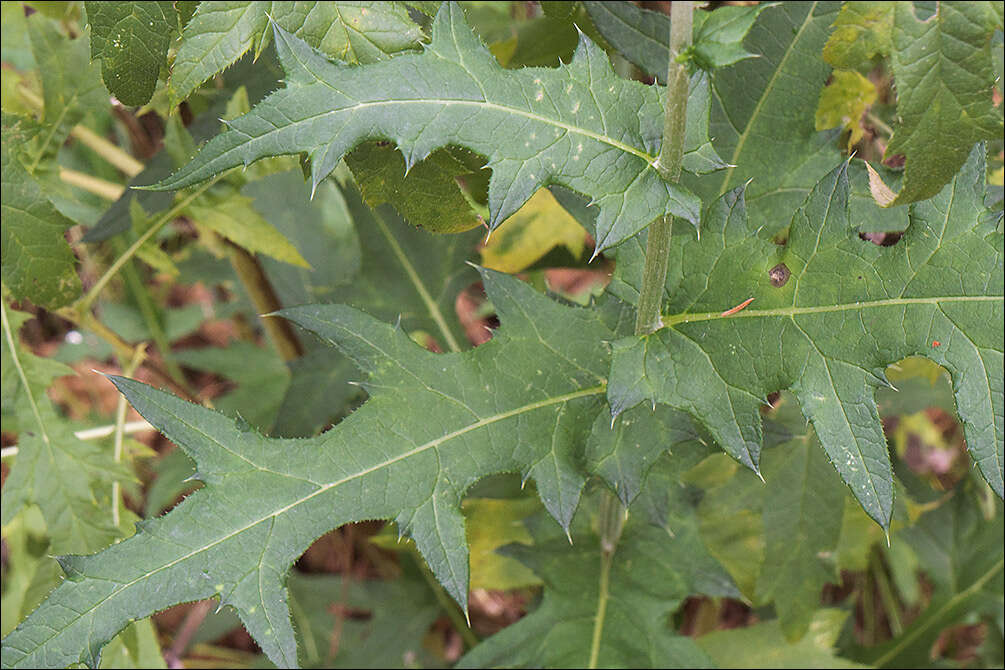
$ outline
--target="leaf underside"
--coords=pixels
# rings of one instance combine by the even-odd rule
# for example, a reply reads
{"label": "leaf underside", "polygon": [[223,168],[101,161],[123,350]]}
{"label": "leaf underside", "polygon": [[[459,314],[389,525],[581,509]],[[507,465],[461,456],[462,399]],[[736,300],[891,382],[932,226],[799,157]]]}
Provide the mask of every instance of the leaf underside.
{"label": "leaf underside", "polygon": [[503,325],[491,342],[465,354],[434,354],[419,347],[405,333],[346,306],[318,306],[289,309],[283,315],[333,343],[369,373],[369,401],[326,434],[306,440],[267,439],[228,418],[132,380],[112,379],[138,410],[197,462],[197,477],[207,484],[166,516],[141,523],[138,534],[96,555],[60,558],[67,580],[3,642],[4,667],[64,666],[79,661],[95,666],[102,646],[127,623],[174,604],[214,596],[236,608],[248,630],[277,666],[296,665],[297,653],[284,584],[289,565],[322,533],[347,522],[377,518],[394,519],[412,538],[447,591],[465,607],[468,584],[468,552],[459,504],[463,492],[480,477],[505,470],[533,478],[546,508],[565,528],[570,524],[585,479],[572,454],[603,407],[604,375],[610,361],[602,344],[615,336],[594,311],[555,304],[518,280],[485,270],[482,278]]}
{"label": "leaf underside", "polygon": [[[883,248],[858,238],[849,225],[847,165],[835,169],[816,186],[792,219],[788,241],[784,248],[758,237],[747,220],[742,188],[728,194],[709,208],[699,241],[687,230],[678,231],[671,249],[672,272],[667,281],[670,313],[662,318],[667,327],[648,337],[631,337],[616,341],[608,395],[614,414],[644,401],[664,403],[694,414],[737,461],[757,470],[761,445],[760,407],[772,391],[792,389],[815,428],[824,450],[869,515],[884,527],[889,525],[893,496],[892,473],[874,396],[875,387],[885,384],[885,366],[912,355],[928,356],[952,374],[957,407],[971,455],[996,494],[1002,497],[1003,391],[1003,288],[1002,235],[983,222],[984,146],[978,145],[960,174],[935,198],[912,206],[910,228],[897,245]],[[641,278],[641,241],[621,246],[613,289],[623,300],[636,301]],[[754,302],[733,314],[722,314],[752,298]]]}
{"label": "leaf underside", "polygon": [[[434,20],[431,43],[422,54],[406,54],[375,64],[353,67],[333,63],[278,25],[273,26],[278,55],[286,74],[286,87],[267,98],[246,115],[228,124],[230,129],[208,143],[190,164],[154,188],[176,189],[205,180],[222,171],[269,156],[306,153],[311,161],[311,181],[316,188],[350,149],[367,140],[394,141],[409,168],[439,148],[455,144],[487,157],[492,173],[488,191],[490,226],[496,227],[544,185],[561,184],[592,199],[598,209],[598,250],[618,244],[659,217],[671,214],[697,224],[701,202],[684,187],[662,181],[654,167],[663,127],[661,89],[617,77],[605,53],[584,36],[569,66],[504,70],[466,24],[460,7],[445,3]],[[621,103],[632,99],[631,110]]]}

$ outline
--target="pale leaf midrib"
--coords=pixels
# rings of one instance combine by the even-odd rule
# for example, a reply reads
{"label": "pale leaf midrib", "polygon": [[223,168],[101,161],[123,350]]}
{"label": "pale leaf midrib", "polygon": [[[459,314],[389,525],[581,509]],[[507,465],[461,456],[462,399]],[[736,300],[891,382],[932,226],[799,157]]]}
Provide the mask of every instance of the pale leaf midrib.
{"label": "pale leaf midrib", "polygon": [[[48,637],[38,642],[26,656],[48,643],[52,639],[73,625],[87,614],[99,608],[102,604],[138,583],[151,578],[155,575],[210,549],[271,518],[274,519],[294,508],[338,486],[439,446],[445,442],[491,424],[542,408],[564,403],[580,398],[605,394],[606,384],[579,390],[531,403],[481,419],[466,426],[418,446],[404,453],[388,459],[339,480],[327,484],[289,504],[239,528],[176,559],[162,565],[120,586],[86,610],[80,611],[74,619]],[[102,579],[97,577],[85,575],[87,579]]]}
{"label": "pale leaf midrib", "polygon": [[[307,117],[258,135],[252,136],[231,126],[230,131],[247,136],[246,141],[221,153],[211,160],[218,161],[246,148],[248,144],[268,138],[273,134],[289,130],[303,124],[311,123],[325,116],[347,112],[354,113],[365,108],[400,105],[438,105],[444,107],[452,105],[466,105],[521,116],[540,123],[562,129],[568,132],[578,134],[637,157],[645,161],[647,168],[652,168],[657,158],[642,150],[591,130],[546,117],[539,114],[489,101],[481,100],[438,98],[384,100],[361,102],[352,105],[332,109]],[[189,174],[157,188],[163,190],[177,188],[173,184],[182,183],[196,173]]]}
{"label": "pale leaf midrib", "polygon": [[461,351],[460,346],[450,329],[438,305],[431,295],[415,268],[391,231],[378,213],[374,211],[374,220],[377,224],[382,235],[386,240],[424,305],[430,317],[436,325],[451,351],[456,353]]}
{"label": "pale leaf midrib", "polygon": [[966,302],[1000,302],[1005,300],[1004,296],[941,296],[925,298],[901,298],[805,307],[788,307],[759,310],[749,308],[728,316],[723,316],[722,312],[680,313],[664,317],[664,326],[671,327],[680,324],[692,323],[720,319],[787,317],[869,309],[886,307],[928,305],[940,305],[945,303]]}

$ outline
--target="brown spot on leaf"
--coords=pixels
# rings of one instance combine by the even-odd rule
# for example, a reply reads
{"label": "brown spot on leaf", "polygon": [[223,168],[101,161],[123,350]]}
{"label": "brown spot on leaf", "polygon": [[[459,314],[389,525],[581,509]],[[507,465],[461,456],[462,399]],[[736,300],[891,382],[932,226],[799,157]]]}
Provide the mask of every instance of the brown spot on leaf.
{"label": "brown spot on leaf", "polygon": [[787,266],[783,263],[779,263],[770,270],[769,271],[770,280],[772,285],[777,288],[784,286],[791,276],[791,272]]}

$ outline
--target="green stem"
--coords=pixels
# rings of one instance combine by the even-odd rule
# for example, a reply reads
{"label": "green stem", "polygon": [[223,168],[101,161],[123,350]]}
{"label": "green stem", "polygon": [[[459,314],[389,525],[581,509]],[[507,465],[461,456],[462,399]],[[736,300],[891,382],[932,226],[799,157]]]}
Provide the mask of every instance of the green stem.
{"label": "green stem", "polygon": [[89,312],[94,301],[109,282],[132,256],[165,225],[181,213],[188,205],[222,178],[227,173],[221,173],[193,191],[179,202],[170,210],[157,219],[112,265],[105,273],[74,306],[81,314]]}
{"label": "green stem", "polygon": [[[119,394],[117,405],[114,435],[114,462],[120,462],[122,458],[125,421],[128,405],[124,395]],[[121,360],[124,376],[131,376],[142,363],[145,356],[145,345],[141,344],[135,348],[132,359],[127,362]],[[120,521],[121,485],[117,479],[112,486],[112,517],[114,526],[118,528]]]}
{"label": "green stem", "polygon": [[[680,176],[685,140],[688,79],[685,67],[677,61],[677,57],[690,45],[693,20],[692,2],[679,0],[671,3],[670,52],[669,56],[663,137],[659,155],[653,165],[665,181],[672,183],[678,182]],[[648,229],[648,238],[642,285],[639,298],[635,331],[637,335],[646,335],[662,327],[661,312],[668,266],[670,242],[673,219],[668,216],[653,222]]]}
{"label": "green stem", "polygon": [[610,574],[613,564],[613,558],[627,518],[627,511],[618,499],[609,490],[603,490],[598,517],[598,530],[601,548],[601,568],[596,612],[593,630],[588,668],[597,668],[606,615],[606,609],[609,598]]}
{"label": "green stem", "polygon": [[873,591],[874,583],[874,576],[871,570],[866,570],[863,575],[863,580],[861,596],[863,639],[865,646],[872,646],[876,644],[877,638],[874,595]]}
{"label": "green stem", "polygon": [[[232,267],[249,296],[259,315],[268,315],[282,309],[282,305],[258,260],[247,250],[227,240],[226,243]],[[264,328],[283,361],[293,361],[304,354],[303,347],[290,322],[285,319],[277,317],[260,317]]]}

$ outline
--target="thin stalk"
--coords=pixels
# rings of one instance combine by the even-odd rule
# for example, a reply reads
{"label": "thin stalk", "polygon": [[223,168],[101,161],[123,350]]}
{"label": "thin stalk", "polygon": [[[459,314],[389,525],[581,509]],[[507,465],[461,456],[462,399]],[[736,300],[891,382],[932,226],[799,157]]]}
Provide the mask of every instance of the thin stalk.
{"label": "thin stalk", "polygon": [[[264,315],[271,314],[281,309],[282,305],[272,286],[257,259],[245,249],[229,241],[225,241],[233,268],[259,314]],[[285,361],[292,361],[303,355],[303,347],[289,321],[276,317],[267,317],[262,319],[263,326],[281,358]]]}
{"label": "thin stalk", "polygon": [[598,531],[601,547],[601,567],[596,612],[591,642],[590,655],[587,668],[598,668],[600,650],[606,616],[606,609],[609,598],[610,574],[613,564],[613,558],[627,518],[627,511],[618,499],[609,491],[604,490],[598,517]]}
{"label": "thin stalk", "polygon": [[[115,423],[102,426],[75,431],[74,435],[76,439],[86,441],[103,438],[114,434],[116,427]],[[123,425],[122,431],[124,435],[132,434],[137,432],[150,431],[157,429],[145,420],[137,420],[139,421],[125,422]],[[19,449],[17,445],[3,447],[0,451],[0,458],[5,459],[14,457],[18,455]]]}
{"label": "thin stalk", "polygon": [[[117,424],[110,424],[74,432],[74,436],[79,440],[87,441],[109,436],[113,434],[117,428]],[[143,419],[137,421],[125,422],[122,426],[122,433],[126,435],[140,432],[157,430],[156,428],[147,421]]]}
{"label": "thin stalk", "polygon": [[[121,462],[122,456],[125,421],[128,405],[124,395],[119,394],[116,411],[115,427],[113,440],[114,446],[113,458],[116,463]],[[140,344],[135,348],[132,359],[123,365],[123,374],[130,377],[142,363],[145,356],[145,344]],[[121,485],[117,480],[112,483],[112,520],[115,527],[119,527],[120,519]]]}
{"label": "thin stalk", "polygon": [[891,136],[893,135],[893,129],[873,113],[867,113],[866,116],[867,120],[877,128],[883,131],[886,135]]}
{"label": "thin stalk", "polygon": [[61,181],[113,202],[118,200],[125,191],[124,186],[80,172],[60,167],[59,174]]}
{"label": "thin stalk", "polygon": [[[664,129],[660,152],[654,166],[665,181],[672,183],[677,182],[680,176],[685,139],[688,79],[685,67],[677,62],[677,58],[691,43],[693,2],[677,0],[671,4],[670,52],[668,66]],[[635,331],[637,335],[646,335],[662,327],[661,312],[668,264],[671,232],[673,219],[668,216],[653,222],[648,229],[648,238],[642,285],[639,298]]]}
{"label": "thin stalk", "polygon": [[157,219],[112,265],[105,273],[75,305],[76,309],[82,313],[88,312],[97,297],[109,282],[128,260],[132,258],[142,245],[156,234],[165,225],[181,213],[188,205],[222,178],[227,173],[221,173],[193,191],[179,202],[170,210]]}
{"label": "thin stalk", "polygon": [[871,570],[866,570],[863,576],[863,581],[861,595],[863,642],[865,646],[871,646],[875,645],[877,640],[876,617],[874,595],[874,576]]}
{"label": "thin stalk", "polygon": [[206,617],[214,607],[213,599],[206,599],[195,603],[186,615],[170,647],[162,654],[168,668],[184,667],[180,661],[193,637],[200,627]]}
{"label": "thin stalk", "polygon": [[70,135],[93,151],[130,178],[137,176],[144,168],[143,163],[139,161],[123,150],[83,125],[77,125],[70,131]]}

